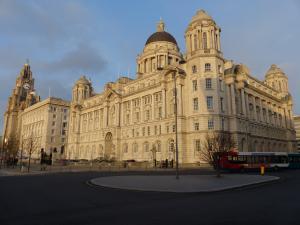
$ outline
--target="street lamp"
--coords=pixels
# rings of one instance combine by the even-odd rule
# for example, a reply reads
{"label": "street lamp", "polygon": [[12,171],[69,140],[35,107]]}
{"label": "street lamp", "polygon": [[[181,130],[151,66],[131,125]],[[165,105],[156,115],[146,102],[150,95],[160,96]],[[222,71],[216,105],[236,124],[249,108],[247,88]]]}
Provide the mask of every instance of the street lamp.
{"label": "street lamp", "polygon": [[[179,75],[184,73],[184,71],[180,68],[176,66],[171,65],[164,68],[159,68],[159,70],[165,70],[167,71],[166,74],[171,73],[172,73],[172,77],[174,82],[174,94],[175,99],[174,108],[175,126],[175,144],[176,162],[176,179],[179,179],[179,163],[178,142],[178,117],[177,100],[177,96],[176,77],[177,77],[176,74],[178,74]],[[185,62],[179,62],[183,64]]]}

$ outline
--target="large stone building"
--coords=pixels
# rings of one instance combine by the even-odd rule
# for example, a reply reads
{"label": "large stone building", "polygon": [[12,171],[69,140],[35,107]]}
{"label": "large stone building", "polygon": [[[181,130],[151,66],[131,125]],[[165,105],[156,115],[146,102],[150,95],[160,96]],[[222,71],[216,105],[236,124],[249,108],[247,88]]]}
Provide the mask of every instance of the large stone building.
{"label": "large stone building", "polygon": [[220,34],[221,30],[212,18],[204,11],[200,9],[192,19],[185,32],[186,52],[182,54],[174,37],[165,30],[164,24],[161,20],[157,26],[157,31],[148,38],[142,52],[137,58],[137,72],[136,79],[121,77],[115,82],[106,83],[103,93],[94,94],[91,82],[83,76],[75,84],[73,88],[70,115],[70,121],[68,141],[68,158],[91,159],[99,157],[112,157],[118,160],[125,160],[132,159],[140,161],[174,159],[175,129],[174,85],[176,85],[177,95],[179,163],[193,163],[199,161],[199,152],[201,148],[201,141],[207,132],[230,131],[236,139],[238,151],[295,151],[295,133],[293,125],[293,102],[288,87],[288,78],[281,69],[274,65],[266,72],[265,80],[261,81],[252,76],[248,68],[241,64],[235,64],[231,61],[224,58],[221,51]]}
{"label": "large stone building", "polygon": [[4,144],[6,158],[19,155],[19,157],[22,149],[22,154],[27,155],[31,152],[32,158],[39,158],[42,150],[47,153],[59,157],[63,156],[67,138],[66,137],[66,133],[68,125],[70,103],[61,99],[51,97],[43,101],[40,100],[40,97],[35,94],[34,84],[34,80],[31,69],[29,64],[25,64],[16,80],[16,84],[10,97],[9,97],[7,109],[4,115],[3,139],[1,142],[1,148]]}
{"label": "large stone building", "polygon": [[[56,159],[64,157],[64,153],[65,149],[69,117],[69,111],[70,103],[67,101],[61,99],[50,97],[25,109],[20,115],[21,119],[21,130],[20,139],[21,137],[20,149],[26,150],[23,153],[28,155],[30,150],[32,151],[32,158],[40,158],[41,151],[43,151],[49,155],[51,154]],[[29,148],[32,142],[32,149]]]}
{"label": "large stone building", "polygon": [[11,95],[8,100],[7,108],[4,115],[3,140],[6,140],[7,144],[6,148],[9,149],[9,154],[16,155],[19,149],[20,138],[21,126],[21,115],[24,110],[34,104],[40,101],[40,97],[36,95],[34,87],[34,80],[31,69],[29,64],[25,64],[17,78],[16,83]]}

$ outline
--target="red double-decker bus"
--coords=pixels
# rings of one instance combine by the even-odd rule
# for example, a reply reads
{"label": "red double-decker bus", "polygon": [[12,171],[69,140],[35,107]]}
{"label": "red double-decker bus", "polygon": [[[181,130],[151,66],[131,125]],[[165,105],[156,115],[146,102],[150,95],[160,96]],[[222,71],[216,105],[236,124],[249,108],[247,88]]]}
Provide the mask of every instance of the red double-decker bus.
{"label": "red double-decker bus", "polygon": [[225,153],[221,153],[219,156],[219,168],[225,170],[239,171],[255,169],[259,169],[263,165],[267,169],[277,170],[283,168],[288,168],[289,166],[288,154],[285,152],[244,152],[230,151]]}

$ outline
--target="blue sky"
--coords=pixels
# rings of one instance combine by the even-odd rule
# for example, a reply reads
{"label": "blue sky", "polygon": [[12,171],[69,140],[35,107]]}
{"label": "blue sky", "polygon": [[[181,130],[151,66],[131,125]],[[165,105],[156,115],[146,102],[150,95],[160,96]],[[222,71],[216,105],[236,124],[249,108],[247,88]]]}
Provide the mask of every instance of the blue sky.
{"label": "blue sky", "polygon": [[[184,32],[193,15],[200,9],[206,10],[215,20],[222,30],[221,44],[224,57],[248,65],[253,76],[263,79],[265,73],[271,64],[276,64],[283,69],[288,76],[291,92],[294,98],[295,108],[295,113],[300,114],[300,53],[300,28],[300,1],[294,0],[238,0],[154,0],[150,1],[132,0],[123,1],[119,0],[74,1],[50,0],[24,1],[0,0],[0,25],[1,29],[0,42],[0,113],[3,115],[10,94],[16,78],[23,64],[29,59],[36,82],[36,89],[43,99],[47,97],[49,88],[53,96],[70,99],[72,86],[81,74],[85,74],[92,79],[95,90],[99,93],[106,82],[117,80],[118,73],[135,78],[135,58],[142,50],[146,40],[156,29],[156,24],[161,16],[165,22],[167,31],[176,38],[182,52],[185,52]],[[2,126],[3,116],[1,116],[0,125]]]}

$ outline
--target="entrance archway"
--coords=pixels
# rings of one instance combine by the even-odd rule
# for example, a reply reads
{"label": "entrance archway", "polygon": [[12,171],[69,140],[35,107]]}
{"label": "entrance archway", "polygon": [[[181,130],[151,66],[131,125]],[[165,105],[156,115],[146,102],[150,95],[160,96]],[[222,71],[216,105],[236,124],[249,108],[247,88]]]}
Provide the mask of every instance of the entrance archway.
{"label": "entrance archway", "polygon": [[105,137],[105,156],[111,158],[112,154],[113,146],[112,137],[113,139],[112,134],[111,132],[108,132]]}

